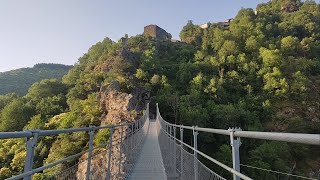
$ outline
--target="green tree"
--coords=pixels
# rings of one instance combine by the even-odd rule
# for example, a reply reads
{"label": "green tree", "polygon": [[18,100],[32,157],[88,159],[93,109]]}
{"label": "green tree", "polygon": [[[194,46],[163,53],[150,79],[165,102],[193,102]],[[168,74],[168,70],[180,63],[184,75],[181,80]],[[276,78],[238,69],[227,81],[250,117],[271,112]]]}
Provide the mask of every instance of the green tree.
{"label": "green tree", "polygon": [[1,117],[0,130],[3,131],[21,131],[22,129],[27,123],[33,115],[34,115],[35,111],[33,107],[27,104],[25,99],[20,98],[20,99],[13,100],[13,101],[3,108],[2,112],[1,113]]}
{"label": "green tree", "polygon": [[65,96],[61,94],[58,94],[58,95],[46,97],[40,100],[40,101],[36,106],[37,113],[38,113],[44,116],[53,116],[63,112],[67,109],[67,105]]}
{"label": "green tree", "polygon": [[6,167],[2,167],[0,170],[0,179],[5,179],[11,177],[11,173],[10,169]]}
{"label": "green tree", "polygon": [[[286,143],[276,142],[271,142],[269,143],[264,143],[254,150],[253,150],[249,152],[251,156],[249,162],[252,166],[284,172],[288,172],[289,170],[289,165],[288,161],[291,157],[288,146]],[[251,172],[252,176],[252,178],[259,179],[277,179],[275,175],[270,173],[252,170]]]}
{"label": "green tree", "polygon": [[34,83],[30,88],[26,97],[32,101],[37,103],[41,101],[43,99],[49,97],[56,96],[60,94],[66,94],[67,90],[67,89],[66,85],[62,84],[63,83],[55,79],[47,79],[39,82]]}
{"label": "green tree", "polygon": [[153,85],[159,85],[161,82],[161,76],[160,76],[156,74],[155,73],[151,79],[150,78],[150,83]]}
{"label": "green tree", "polygon": [[13,100],[18,98],[18,95],[14,93],[10,93],[12,94],[0,95],[0,111],[9,103],[13,101]]}
{"label": "green tree", "polygon": [[[48,157],[45,161],[45,164],[48,164],[54,162],[58,160],[75,154],[81,152],[81,150],[84,145],[84,139],[80,139],[77,135],[59,135],[58,139],[53,143],[49,153]],[[45,170],[45,174],[50,176],[62,171],[64,169],[68,167],[73,164],[76,160],[74,160],[59,165],[49,169]]]}
{"label": "green tree", "polygon": [[263,89],[268,92],[270,93],[274,93],[276,95],[281,95],[287,93],[289,87],[286,78],[283,77],[282,74],[278,68],[274,67],[271,72],[266,73],[263,77],[264,81],[264,85],[265,84]]}
{"label": "green tree", "polygon": [[96,146],[106,146],[107,143],[110,136],[110,130],[108,129],[102,129],[100,130],[95,134],[94,143]]}
{"label": "green tree", "polygon": [[202,30],[199,26],[192,24],[194,23],[190,20],[189,20],[186,26],[184,26],[180,33],[180,37],[182,41],[188,43],[198,46],[200,46],[202,42],[201,43],[202,39],[201,37],[202,35]]}
{"label": "green tree", "polygon": [[11,169],[16,172],[22,172],[23,170],[24,165],[25,163],[26,151],[22,151],[20,152],[15,154],[13,158],[11,163],[10,164]]}
{"label": "green tree", "polygon": [[37,116],[33,116],[26,126],[25,125],[24,130],[30,130],[43,129],[45,124],[45,122],[41,117],[41,115],[35,115]]}
{"label": "green tree", "polygon": [[280,51],[278,49],[272,50],[271,50],[264,48],[260,48],[260,57],[262,58],[263,66],[264,67],[278,67],[281,63],[282,58],[281,55]]}
{"label": "green tree", "polygon": [[290,55],[295,55],[297,52],[299,45],[299,39],[295,37],[289,36],[282,38],[281,41],[281,48],[284,53]]}

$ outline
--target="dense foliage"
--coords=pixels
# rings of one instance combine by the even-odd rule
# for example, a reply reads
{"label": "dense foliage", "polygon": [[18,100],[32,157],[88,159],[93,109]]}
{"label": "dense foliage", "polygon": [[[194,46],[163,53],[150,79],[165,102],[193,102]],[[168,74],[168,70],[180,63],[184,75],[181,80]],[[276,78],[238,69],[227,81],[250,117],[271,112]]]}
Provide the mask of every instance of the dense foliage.
{"label": "dense foliage", "polygon": [[37,64],[30,68],[23,68],[9,71],[5,72],[0,72],[0,95],[4,95],[8,93],[15,93],[21,96],[26,94],[30,86],[34,83],[43,79],[48,79],[53,78],[60,79],[73,67],[71,66],[64,65],[58,64]]}
{"label": "dense foliage", "polygon": [[[258,5],[256,14],[253,9],[242,9],[228,26],[223,26],[219,23],[210,25],[208,29],[203,29],[189,21],[181,32],[181,39],[196,46],[196,51],[193,61],[186,66],[178,68],[176,79],[171,82],[173,89],[169,94],[178,90],[179,100],[177,104],[180,122],[189,125],[196,124],[200,126],[220,128],[237,127],[247,130],[291,132],[320,133],[319,89],[320,81],[320,6],[312,1],[299,2],[295,1],[273,1],[268,3]],[[319,173],[315,164],[319,163],[319,156],[315,156],[319,150],[306,146],[298,146],[293,144],[266,142],[242,143],[242,163],[268,169],[292,172],[308,176],[311,171]],[[250,174],[257,179],[277,179],[276,174],[265,173],[262,175],[260,171],[244,168],[245,173]],[[216,145],[219,139],[200,138],[203,144],[212,143]],[[223,144],[221,147],[213,146],[208,153],[225,151]],[[186,73],[195,72],[186,80],[179,82],[179,77],[187,78]],[[175,86],[184,82],[189,82],[188,86],[180,88]],[[214,153],[214,157],[224,159],[220,154]],[[163,102],[168,101],[170,96],[165,95]],[[202,147],[204,151],[208,150],[207,145]],[[172,106],[167,102],[167,107]],[[198,68],[194,71],[190,70]]]}
{"label": "dense foliage", "polygon": [[[258,5],[256,14],[253,9],[241,9],[229,26],[219,23],[211,23],[207,29],[203,29],[189,21],[180,33],[182,42],[161,41],[140,35],[133,37],[125,37],[116,43],[107,38],[91,47],[61,81],[52,79],[34,83],[25,96],[21,97],[15,94],[0,95],[0,131],[36,129],[53,129],[101,125],[100,118],[102,111],[98,99],[100,90],[116,81],[120,83],[121,91],[130,93],[136,87],[150,90],[153,102],[159,102],[162,114],[165,119],[179,124],[226,129],[230,127],[240,127],[244,130],[313,133],[320,133],[320,92],[320,5],[312,1],[301,2],[296,0],[276,0]],[[241,151],[241,163],[256,167],[313,177],[319,177],[319,147],[286,143],[242,139]],[[88,136],[83,133],[74,133],[40,139],[36,151],[35,168],[86,149]],[[0,141],[0,179],[22,172],[25,153],[24,141],[19,139]],[[219,160],[230,165],[231,153],[228,137],[200,133],[198,149]],[[256,179],[277,179],[277,174],[245,167],[241,167],[244,173]],[[48,170],[35,176],[41,178],[57,173],[76,162],[72,161]],[[102,131],[96,134],[95,145],[103,144],[110,133]],[[230,174],[215,167],[217,172],[229,178]],[[191,140],[190,133],[186,132],[185,141]],[[215,166],[205,161],[210,168]]]}

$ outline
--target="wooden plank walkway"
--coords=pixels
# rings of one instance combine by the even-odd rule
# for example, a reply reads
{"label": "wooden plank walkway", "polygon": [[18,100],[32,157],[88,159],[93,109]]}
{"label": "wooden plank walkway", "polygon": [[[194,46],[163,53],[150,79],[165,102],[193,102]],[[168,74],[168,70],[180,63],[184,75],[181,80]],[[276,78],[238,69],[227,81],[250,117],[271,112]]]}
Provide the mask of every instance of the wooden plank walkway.
{"label": "wooden plank walkway", "polygon": [[156,126],[156,121],[154,120],[150,120],[150,123],[148,135],[147,135],[145,143],[142,148],[140,157],[139,157],[131,174],[128,179],[131,180],[165,180],[167,179],[161,153],[159,144],[158,140],[158,136]]}

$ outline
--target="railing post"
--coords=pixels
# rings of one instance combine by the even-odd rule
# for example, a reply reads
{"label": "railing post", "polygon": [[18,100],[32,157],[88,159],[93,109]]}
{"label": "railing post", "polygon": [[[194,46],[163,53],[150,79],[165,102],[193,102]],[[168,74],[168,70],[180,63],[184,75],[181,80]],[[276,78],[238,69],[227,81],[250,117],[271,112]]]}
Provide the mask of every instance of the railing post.
{"label": "railing post", "polygon": [[110,165],[111,167],[112,150],[112,145],[113,137],[112,139],[114,128],[115,127],[111,127],[110,130],[109,147],[108,162],[108,167],[107,171],[106,180],[110,180],[111,176],[111,169]]}
{"label": "railing post", "polygon": [[[34,151],[36,147],[38,140],[38,131],[31,131],[32,133],[32,137],[27,138],[26,144],[26,148],[27,152],[26,157],[24,169],[24,173],[25,173],[32,170],[34,158]],[[22,178],[25,180],[30,180],[32,179],[32,175]]]}
{"label": "railing post", "polygon": [[173,157],[174,164],[173,162],[174,172],[174,177],[177,177],[177,173],[176,168],[177,170],[176,165],[176,157],[177,159],[176,154],[176,139],[175,141],[176,135],[176,128],[174,125],[173,130],[173,138],[174,136],[173,141],[173,152],[174,150],[173,154],[174,158]]}
{"label": "railing post", "polygon": [[92,156],[93,146],[94,132],[94,128],[93,126],[89,127],[92,129],[89,132],[89,145],[88,160],[87,167],[86,176],[86,180],[89,180],[90,179],[91,167],[91,162]]}
{"label": "railing post", "polygon": [[173,153],[172,150],[173,152],[172,141],[172,136],[171,138],[172,134],[172,126],[170,125],[168,125],[169,131],[169,136],[170,134],[169,139],[169,153],[171,158],[169,160],[170,166],[172,169],[170,171],[170,175],[168,176],[172,176],[173,168],[173,158],[175,157],[172,157]]}
{"label": "railing post", "polygon": [[133,136],[133,147],[134,151],[136,151],[137,141],[136,143],[137,139],[134,134],[138,133],[137,132],[137,121],[134,121],[134,130],[132,138]]}
{"label": "railing post", "polygon": [[134,123],[132,123],[131,126],[130,140],[130,148],[132,154],[133,146],[133,139],[134,127]]}
{"label": "railing post", "polygon": [[194,179],[197,180],[198,180],[198,167],[197,156],[197,152],[195,150],[199,150],[197,148],[197,138],[198,132],[196,131],[194,125],[193,127],[193,131],[194,145],[194,149],[195,149],[194,152]]}
{"label": "railing post", "polygon": [[[230,144],[232,147],[232,153],[233,165],[233,169],[237,171],[238,172],[240,172],[240,161],[239,148],[241,144],[240,137],[234,138],[234,132],[237,131],[241,131],[241,129],[239,128],[231,128],[227,129],[230,131]],[[234,174],[233,175],[233,179],[236,180],[240,180],[240,177],[239,177]]]}
{"label": "railing post", "polygon": [[181,142],[180,147],[181,145],[180,150],[180,156],[181,160],[180,162],[181,164],[180,163],[181,168],[180,172],[181,174],[180,175],[182,180],[183,178],[183,129],[184,128],[180,127],[180,140]]}
{"label": "railing post", "polygon": [[135,132],[138,131],[138,124],[136,120],[135,123]]}
{"label": "railing post", "polygon": [[156,103],[156,119],[159,120],[159,110],[158,103]]}
{"label": "railing post", "polygon": [[169,125],[165,124],[165,132],[168,133],[168,126]]}
{"label": "railing post", "polygon": [[[138,149],[138,145],[140,140],[140,136],[138,134],[137,137],[134,144],[135,144],[135,147],[137,151]],[[139,121],[140,120],[136,121],[136,133],[140,133],[139,130],[140,132],[139,125]]]}
{"label": "railing post", "polygon": [[122,145],[123,131],[124,127],[120,127],[121,130],[120,137],[119,152],[120,150],[119,161],[119,173],[118,171],[119,175],[121,175],[121,171],[122,157],[122,147],[121,149]]}
{"label": "railing post", "polygon": [[[138,123],[138,131],[139,129],[140,131],[141,125],[142,118],[140,118],[137,123]],[[143,116],[143,118],[144,118],[144,117]]]}

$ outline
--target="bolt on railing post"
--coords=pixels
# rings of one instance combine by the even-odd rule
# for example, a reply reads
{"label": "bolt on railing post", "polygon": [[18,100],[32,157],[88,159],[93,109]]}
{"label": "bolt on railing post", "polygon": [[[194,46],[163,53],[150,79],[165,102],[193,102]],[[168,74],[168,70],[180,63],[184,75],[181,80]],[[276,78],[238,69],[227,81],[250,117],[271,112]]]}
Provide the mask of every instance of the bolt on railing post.
{"label": "bolt on railing post", "polygon": [[180,127],[180,140],[181,142],[180,147],[181,145],[180,150],[180,156],[181,160],[180,162],[181,164],[180,165],[181,167],[180,174],[181,172],[180,176],[181,174],[181,179],[183,179],[183,129],[184,128]]}
{"label": "bolt on railing post", "polygon": [[109,146],[108,161],[108,167],[107,171],[106,180],[110,180],[111,176],[111,169],[110,165],[111,167],[112,150],[112,145],[113,137],[112,139],[114,128],[115,127],[111,127],[110,130]]}
{"label": "bolt on railing post", "polygon": [[121,131],[120,136],[119,151],[120,151],[119,158],[119,170],[118,174],[121,175],[121,171],[122,157],[122,147],[121,149],[122,145],[123,131],[124,127],[120,127]]}
{"label": "bolt on railing post", "polygon": [[[241,129],[239,128],[231,128],[227,129],[230,131],[230,144],[232,147],[232,153],[233,165],[233,169],[237,171],[238,172],[240,172],[240,161],[239,148],[241,144],[240,137],[234,138],[234,132],[237,131],[241,131]],[[239,177],[234,174],[233,175],[233,179],[236,180],[240,180],[240,177]]]}
{"label": "bolt on railing post", "polygon": [[195,149],[194,152],[194,179],[197,180],[198,180],[198,171],[197,156],[197,152],[195,150],[199,150],[197,148],[197,140],[198,132],[196,131],[194,125],[193,127],[193,131],[194,145],[194,149]]}
{"label": "bolt on railing post", "polygon": [[174,158],[173,161],[174,161],[173,165],[174,169],[173,168],[174,172],[174,177],[178,176],[177,175],[177,173],[176,168],[177,170],[176,165],[176,157],[177,159],[176,154],[176,139],[175,141],[176,135],[176,128],[174,125],[173,130],[173,138],[174,136],[173,141],[173,152],[174,150],[173,154]]}
{"label": "bolt on railing post", "polygon": [[[34,158],[34,151],[36,147],[38,141],[38,137],[39,133],[38,131],[31,131],[32,133],[32,137],[27,138],[26,144],[26,148],[27,152],[26,157],[24,169],[24,173],[25,173],[32,170]],[[25,180],[30,180],[32,179],[32,175],[22,178]]]}
{"label": "bolt on railing post", "polygon": [[91,162],[92,156],[93,146],[94,132],[94,128],[93,126],[89,127],[92,129],[89,132],[89,145],[88,158],[87,167],[86,176],[86,180],[89,180],[90,179],[91,167]]}

